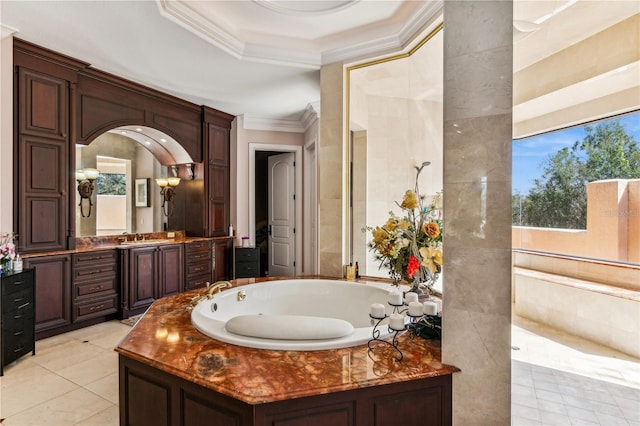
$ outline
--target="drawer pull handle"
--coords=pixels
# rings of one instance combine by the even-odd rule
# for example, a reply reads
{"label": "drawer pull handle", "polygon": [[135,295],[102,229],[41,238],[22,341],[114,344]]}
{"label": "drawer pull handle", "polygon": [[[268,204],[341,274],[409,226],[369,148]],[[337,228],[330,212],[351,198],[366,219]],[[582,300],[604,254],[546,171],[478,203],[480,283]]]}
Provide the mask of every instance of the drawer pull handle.
{"label": "drawer pull handle", "polygon": [[17,309],[22,309],[30,305],[30,302],[27,302],[17,307]]}
{"label": "drawer pull handle", "polygon": [[104,304],[102,304],[98,306],[94,306],[90,308],[90,311],[98,310],[104,308]]}
{"label": "drawer pull handle", "polygon": [[19,319],[24,317],[24,315],[22,314],[18,315],[14,315],[14,319]]}
{"label": "drawer pull handle", "polygon": [[14,286],[18,286],[24,284],[24,281],[19,280],[21,281],[16,281],[12,284],[14,284]]}
{"label": "drawer pull handle", "polygon": [[23,351],[25,347],[22,344],[20,347],[13,350],[14,353],[17,353]]}
{"label": "drawer pull handle", "polygon": [[23,334],[24,332],[24,330],[19,330],[21,331],[14,332],[14,336],[19,336]]}
{"label": "drawer pull handle", "polygon": [[15,299],[14,298],[14,303],[18,303],[24,300],[24,297],[19,298]]}
{"label": "drawer pull handle", "polygon": [[90,287],[89,291],[96,291],[101,290],[105,287],[101,285],[100,286],[92,287]]}

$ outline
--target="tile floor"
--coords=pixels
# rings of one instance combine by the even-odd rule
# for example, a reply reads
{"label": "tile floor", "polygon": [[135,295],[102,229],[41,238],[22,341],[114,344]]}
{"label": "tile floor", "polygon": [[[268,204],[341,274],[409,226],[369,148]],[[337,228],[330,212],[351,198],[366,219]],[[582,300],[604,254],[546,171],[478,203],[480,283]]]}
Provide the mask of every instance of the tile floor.
{"label": "tile floor", "polygon": [[[640,426],[640,361],[598,345],[515,316],[512,329],[512,344],[519,350],[512,350],[512,422],[514,426],[537,425],[623,425]],[[25,356],[5,369],[5,374],[0,380],[0,417],[2,425],[38,426],[51,425],[61,426],[82,425],[91,426],[118,425],[118,394],[117,355],[112,349],[130,328],[116,320],[39,341],[36,345],[36,357]]]}
{"label": "tile floor", "polygon": [[4,375],[0,380],[0,419],[4,419],[1,425],[40,426],[48,425],[65,426],[78,425],[95,426],[119,424],[118,403],[118,357],[113,348],[131,328],[116,321],[112,321],[38,341],[35,356],[26,356],[5,368]]}
{"label": "tile floor", "polygon": [[608,348],[519,317],[513,317],[512,322],[512,426],[539,425],[567,425],[640,426],[640,360]]}

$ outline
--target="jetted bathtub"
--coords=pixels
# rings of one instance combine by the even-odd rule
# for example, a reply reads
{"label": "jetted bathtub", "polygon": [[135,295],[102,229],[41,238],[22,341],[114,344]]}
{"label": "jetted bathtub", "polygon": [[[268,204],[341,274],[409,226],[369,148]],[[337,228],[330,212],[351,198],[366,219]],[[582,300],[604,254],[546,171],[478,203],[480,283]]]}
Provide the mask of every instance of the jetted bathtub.
{"label": "jetted bathtub", "polygon": [[[333,280],[313,279],[294,279],[288,280],[271,281],[230,288],[215,294],[213,299],[200,301],[192,310],[191,321],[195,328],[211,338],[236,345],[264,349],[287,350],[322,350],[349,347],[366,343],[372,338],[373,322],[369,315],[372,303],[380,303],[387,306],[387,315],[391,312],[388,303],[390,285],[374,283],[367,284]],[[389,334],[386,325],[379,328],[382,338]]]}

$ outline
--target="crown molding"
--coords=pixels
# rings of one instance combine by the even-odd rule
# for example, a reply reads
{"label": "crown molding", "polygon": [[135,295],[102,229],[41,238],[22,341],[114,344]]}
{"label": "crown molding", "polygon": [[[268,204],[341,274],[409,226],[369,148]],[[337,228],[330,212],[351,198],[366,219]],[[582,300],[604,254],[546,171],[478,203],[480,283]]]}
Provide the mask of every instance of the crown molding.
{"label": "crown molding", "polygon": [[185,0],[156,0],[161,15],[207,41],[237,59],[312,69],[317,69],[326,64],[386,53],[403,49],[413,41],[435,17],[442,13],[444,0],[427,1],[414,13],[397,34],[381,37],[371,36],[368,40],[347,46],[322,52],[318,51],[284,48],[245,42],[227,31],[211,20],[204,17],[192,9]]}
{"label": "crown molding", "polygon": [[299,119],[278,119],[259,117],[246,114],[242,115],[244,124],[243,128],[247,130],[274,131],[296,133],[304,133],[315,121],[319,119],[319,101],[308,105]]}
{"label": "crown molding", "polygon": [[322,53],[322,64],[328,64],[332,63],[352,61],[358,58],[363,58],[375,56],[389,52],[398,52],[408,48],[415,41],[419,41],[419,36],[427,27],[433,23],[435,19],[443,13],[444,0],[429,2],[425,2],[421,7],[402,28],[397,35],[393,35],[370,40],[357,44],[327,51]]}
{"label": "crown molding", "polygon": [[0,38],[3,39],[13,35],[19,32],[19,30],[15,28],[5,25],[0,23]]}

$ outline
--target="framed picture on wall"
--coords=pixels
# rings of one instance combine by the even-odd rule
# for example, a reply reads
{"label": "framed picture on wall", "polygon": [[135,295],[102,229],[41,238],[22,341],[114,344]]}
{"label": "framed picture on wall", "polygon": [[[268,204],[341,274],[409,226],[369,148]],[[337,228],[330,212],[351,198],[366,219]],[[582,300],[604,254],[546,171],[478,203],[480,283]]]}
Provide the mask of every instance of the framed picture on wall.
{"label": "framed picture on wall", "polygon": [[135,179],[135,207],[150,207],[150,199],[149,195],[150,185],[150,178],[144,178],[140,179]]}

